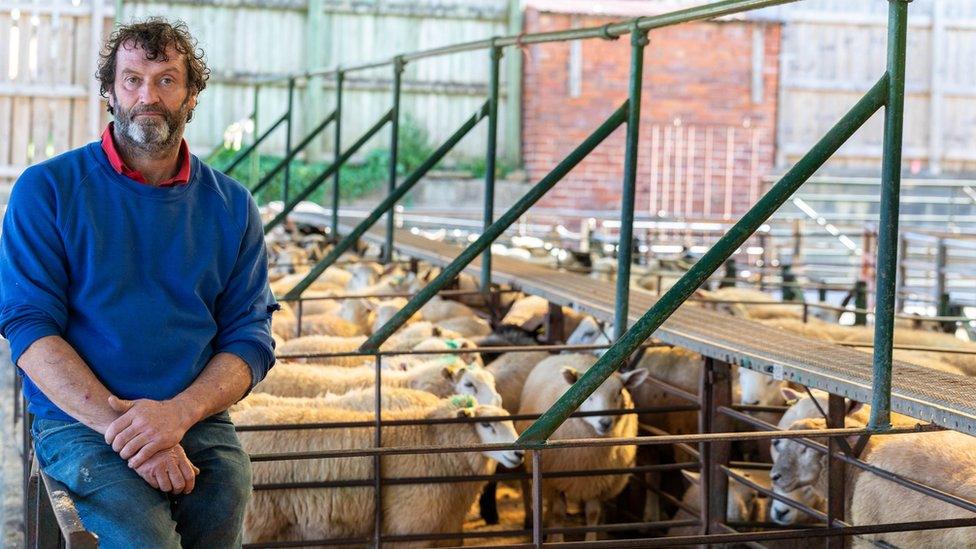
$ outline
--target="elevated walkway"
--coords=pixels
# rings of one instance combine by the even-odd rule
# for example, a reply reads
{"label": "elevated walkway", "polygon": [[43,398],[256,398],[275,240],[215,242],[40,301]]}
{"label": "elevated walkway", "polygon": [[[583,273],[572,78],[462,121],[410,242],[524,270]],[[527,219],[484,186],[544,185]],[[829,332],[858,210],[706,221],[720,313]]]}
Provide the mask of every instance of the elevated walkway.
{"label": "elevated walkway", "polygon": [[[695,306],[681,306],[653,335],[666,343],[690,349],[703,355],[864,402],[871,402],[872,355],[842,346],[806,338],[750,321]],[[976,436],[976,379],[948,374],[895,360],[893,367],[892,408],[896,412]],[[614,285],[582,275],[559,271],[511,258],[495,256],[492,261],[494,282],[512,284],[528,293],[543,297],[557,304],[573,306],[604,321],[612,321],[614,314]],[[445,265],[454,259],[463,249],[455,245],[430,240],[400,229],[395,236],[395,247],[400,253],[439,265]],[[656,296],[640,289],[630,289],[629,319],[634,322],[656,302]],[[382,245],[385,241],[384,228],[378,227],[367,232],[363,239]],[[464,271],[476,277],[480,274],[480,258],[468,266]]]}

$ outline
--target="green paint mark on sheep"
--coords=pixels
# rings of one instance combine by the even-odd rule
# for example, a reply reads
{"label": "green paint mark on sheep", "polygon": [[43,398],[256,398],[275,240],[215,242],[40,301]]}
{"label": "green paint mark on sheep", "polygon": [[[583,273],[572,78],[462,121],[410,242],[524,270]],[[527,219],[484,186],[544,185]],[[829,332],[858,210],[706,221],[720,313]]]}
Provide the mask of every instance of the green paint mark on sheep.
{"label": "green paint mark on sheep", "polygon": [[452,405],[461,408],[472,408],[476,406],[476,400],[470,395],[453,395],[450,401]]}

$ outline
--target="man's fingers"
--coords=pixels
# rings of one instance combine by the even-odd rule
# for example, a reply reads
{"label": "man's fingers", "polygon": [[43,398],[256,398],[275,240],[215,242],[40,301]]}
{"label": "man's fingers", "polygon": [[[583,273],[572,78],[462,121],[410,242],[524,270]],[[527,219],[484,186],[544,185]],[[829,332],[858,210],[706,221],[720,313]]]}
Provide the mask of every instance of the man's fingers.
{"label": "man's fingers", "polygon": [[189,494],[195,486],[195,478],[198,471],[194,472],[195,467],[190,464],[188,460],[181,460],[179,463],[180,470],[186,482],[185,488],[183,491],[184,494]]}
{"label": "man's fingers", "polygon": [[172,492],[175,494],[183,493],[186,485],[186,482],[179,467],[175,463],[172,466],[167,468],[168,475],[173,488]]}
{"label": "man's fingers", "polygon": [[113,410],[120,413],[125,413],[133,406],[134,402],[129,400],[120,399],[111,394],[108,399],[108,403]]}
{"label": "man's fingers", "polygon": [[[146,445],[148,441],[148,437],[143,434],[138,434],[125,444],[118,453],[122,459],[128,460],[142,450]],[[140,464],[137,464],[132,466],[135,468]]]}
{"label": "man's fingers", "polygon": [[129,424],[127,427],[117,434],[115,436],[111,443],[113,450],[118,453],[135,437],[140,434],[140,430],[133,424]]}
{"label": "man's fingers", "polygon": [[158,485],[158,489],[164,492],[172,492],[172,485],[169,479],[168,473],[164,470],[154,474]]}
{"label": "man's fingers", "polygon": [[139,449],[129,460],[130,467],[135,468],[139,467],[158,452],[163,449],[159,443],[155,441],[150,441]]}
{"label": "man's fingers", "polygon": [[114,444],[114,439],[123,431],[131,425],[132,418],[125,415],[123,415],[112,422],[107,429],[105,435],[105,442],[110,445]]}

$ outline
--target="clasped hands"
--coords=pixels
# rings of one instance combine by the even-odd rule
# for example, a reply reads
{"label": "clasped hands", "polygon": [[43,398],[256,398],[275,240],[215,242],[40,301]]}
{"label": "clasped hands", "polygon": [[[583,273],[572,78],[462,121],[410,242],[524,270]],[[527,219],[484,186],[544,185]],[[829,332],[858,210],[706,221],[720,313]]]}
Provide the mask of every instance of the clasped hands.
{"label": "clasped hands", "polygon": [[154,488],[175,494],[188,494],[193,490],[198,469],[189,460],[180,442],[194,422],[182,408],[171,401],[159,401],[147,399],[125,400],[110,395],[108,402],[112,409],[121,415],[109,425],[105,433],[105,441],[148,483]]}

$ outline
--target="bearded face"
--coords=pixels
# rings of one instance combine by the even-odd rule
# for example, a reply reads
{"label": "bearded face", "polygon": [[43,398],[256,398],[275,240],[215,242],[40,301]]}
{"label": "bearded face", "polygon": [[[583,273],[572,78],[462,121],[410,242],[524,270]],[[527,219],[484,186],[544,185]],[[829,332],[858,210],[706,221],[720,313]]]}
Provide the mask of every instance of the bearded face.
{"label": "bearded face", "polygon": [[116,137],[123,139],[133,146],[148,152],[157,152],[171,149],[177,145],[182,137],[184,128],[192,113],[192,108],[188,97],[174,110],[169,110],[161,103],[150,105],[144,105],[136,104],[127,110],[118,101],[114,107],[115,133]]}

